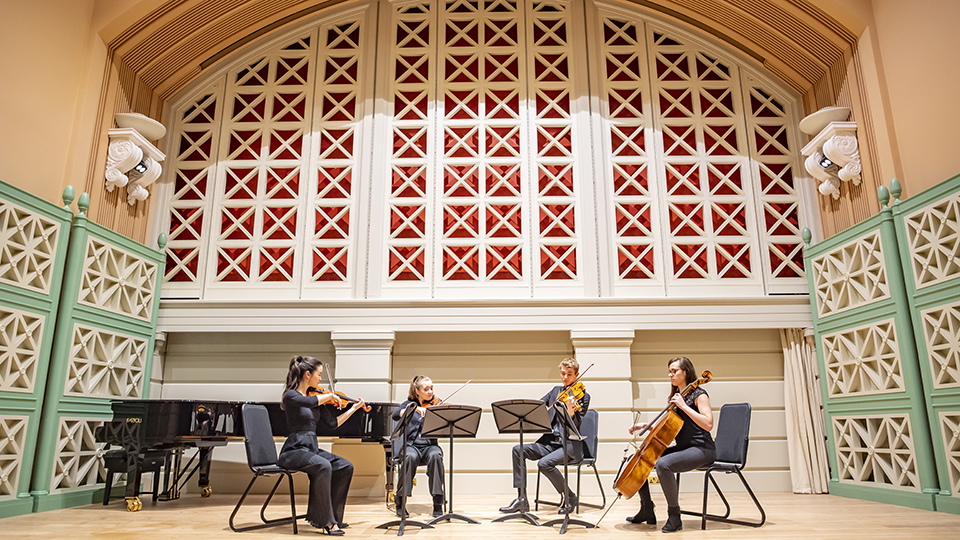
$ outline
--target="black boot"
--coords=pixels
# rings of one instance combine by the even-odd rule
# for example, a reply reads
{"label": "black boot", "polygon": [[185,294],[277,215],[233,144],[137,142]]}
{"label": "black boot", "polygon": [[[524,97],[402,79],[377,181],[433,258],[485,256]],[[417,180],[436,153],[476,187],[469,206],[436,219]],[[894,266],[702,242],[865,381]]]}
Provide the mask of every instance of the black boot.
{"label": "black boot", "polygon": [[641,507],[637,514],[631,517],[626,518],[627,521],[636,524],[640,524],[645,523],[651,525],[657,525],[656,516],[654,510],[655,506],[652,500],[641,500]]}
{"label": "black boot", "polygon": [[433,495],[433,511],[432,513],[433,517],[440,517],[443,513],[443,495]]}
{"label": "black boot", "polygon": [[668,509],[668,519],[661,532],[669,533],[678,531],[682,529],[681,510],[679,506],[670,506]]}

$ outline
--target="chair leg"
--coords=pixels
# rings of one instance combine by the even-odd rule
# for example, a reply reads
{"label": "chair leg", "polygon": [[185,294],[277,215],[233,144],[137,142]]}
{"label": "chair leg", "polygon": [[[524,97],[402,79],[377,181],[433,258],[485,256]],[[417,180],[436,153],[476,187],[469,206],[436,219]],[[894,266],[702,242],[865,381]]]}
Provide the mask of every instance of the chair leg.
{"label": "chair leg", "polygon": [[580,494],[581,464],[578,466],[577,477],[578,481],[577,486],[578,507],[577,511],[579,514],[579,508],[581,505],[587,507],[601,509],[605,508],[606,504],[606,497],[599,474],[594,464],[588,464],[594,471],[598,484],[602,498],[602,504],[598,505],[586,502],[580,502]]}
{"label": "chair leg", "polygon": [[536,477],[537,477],[535,495],[534,500],[535,498],[535,506],[534,510],[537,511],[539,510],[539,502],[540,502],[539,498],[540,476],[539,468]]}
{"label": "chair leg", "polygon": [[762,526],[765,522],[765,513],[762,507],[751,488],[747,483],[740,470],[735,471],[746,489],[748,493],[751,497],[759,512],[760,512],[761,518],[759,522],[755,524],[747,523],[748,525],[756,527]]}
{"label": "chair leg", "polygon": [[604,489],[597,469],[594,463],[590,466],[593,470],[602,496],[602,504],[601,508],[605,508],[606,502],[605,490]]}
{"label": "chair leg", "polygon": [[264,523],[245,527],[236,527],[234,524],[234,519],[250,490],[258,477],[256,474],[242,495],[229,519],[230,528],[235,532],[240,532],[265,528],[293,522],[295,534],[297,530],[297,520],[305,516],[296,516],[292,476],[288,475],[290,487],[291,503],[291,517],[282,518],[267,520],[264,515],[265,509],[284,477],[280,477],[268,496],[267,500],[261,508],[260,517]]}
{"label": "chair leg", "polygon": [[[235,517],[243,503],[250,490],[254,484],[257,478],[256,474],[251,480],[238,502],[231,515],[229,519],[229,525],[232,531],[236,532],[240,532],[246,530],[250,530],[250,528],[238,528],[234,525],[234,521]],[[259,528],[259,525],[254,527]]]}
{"label": "chair leg", "polygon": [[291,473],[285,473],[288,479],[289,487],[289,494],[291,510],[291,516],[293,527],[293,533],[298,535],[298,517],[296,513],[295,494],[294,485]]}
{"label": "chair leg", "polygon": [[[707,520],[729,523],[746,526],[755,527],[761,527],[765,522],[765,513],[754,493],[739,470],[727,471],[728,474],[735,472],[756,506],[761,515],[760,522],[752,522],[735,519],[730,518],[731,512],[731,507],[729,503],[712,474],[713,470],[709,469],[705,472],[704,485],[703,511],[699,512],[681,511],[682,514],[700,517],[702,521],[701,526],[705,531]],[[721,516],[707,513],[707,501],[709,490],[709,484],[713,485],[725,507],[725,514]]]}
{"label": "chair leg", "polygon": [[112,487],[113,476],[113,472],[108,469],[106,473],[106,480],[104,492],[103,505],[108,505],[110,498],[111,491]]}

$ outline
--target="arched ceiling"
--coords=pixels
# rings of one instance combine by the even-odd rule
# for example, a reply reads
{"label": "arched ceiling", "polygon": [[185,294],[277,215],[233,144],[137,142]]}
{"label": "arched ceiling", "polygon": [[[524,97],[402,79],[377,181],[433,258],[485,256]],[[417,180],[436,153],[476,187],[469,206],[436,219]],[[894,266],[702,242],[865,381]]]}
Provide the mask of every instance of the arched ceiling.
{"label": "arched ceiling", "polygon": [[[106,42],[119,84],[117,109],[131,109],[159,118],[164,102],[219,59],[266,34],[292,24],[319,11],[351,0],[144,0],[103,28],[100,35]],[[804,97],[805,106],[812,110],[835,101],[845,73],[845,61],[852,53],[857,36],[810,0],[608,0],[634,4],[724,41],[761,64]]]}

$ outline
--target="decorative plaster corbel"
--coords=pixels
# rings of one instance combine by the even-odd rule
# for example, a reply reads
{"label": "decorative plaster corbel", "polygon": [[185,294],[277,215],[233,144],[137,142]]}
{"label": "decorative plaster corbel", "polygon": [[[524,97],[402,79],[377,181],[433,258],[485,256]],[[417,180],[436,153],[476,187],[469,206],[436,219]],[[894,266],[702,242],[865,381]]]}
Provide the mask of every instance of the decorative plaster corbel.
{"label": "decorative plaster corbel", "polygon": [[840,121],[848,117],[850,109],[843,107],[827,107],[808,116],[800,122],[800,130],[814,137],[801,151],[806,157],[804,165],[808,173],[820,182],[818,190],[824,195],[839,199],[840,191],[840,182],[852,181],[854,185],[859,185],[861,178],[861,165],[856,133],[857,127],[855,122]]}
{"label": "decorative plaster corbel", "polygon": [[[160,163],[166,157],[146,137],[133,127],[117,128],[108,131],[109,143],[105,177],[107,192],[117,187],[127,187],[127,203],[133,205],[148,198],[149,193],[145,188],[158,179],[162,171]],[[156,136],[158,132],[154,131],[150,134]],[[160,137],[164,136],[162,131]]]}

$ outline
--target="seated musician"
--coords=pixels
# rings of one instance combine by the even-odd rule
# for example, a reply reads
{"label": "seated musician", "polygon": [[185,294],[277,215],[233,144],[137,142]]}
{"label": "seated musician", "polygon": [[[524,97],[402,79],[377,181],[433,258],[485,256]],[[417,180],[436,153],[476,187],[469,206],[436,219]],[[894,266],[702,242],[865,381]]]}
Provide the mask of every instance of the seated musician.
{"label": "seated musician", "polygon": [[[525,460],[537,459],[540,472],[544,474],[565,501],[559,513],[564,513],[565,508],[573,509],[578,502],[575,494],[568,488],[564,494],[564,478],[557,465],[563,465],[564,453],[561,441],[562,420],[555,407],[565,407],[578,428],[589,407],[590,397],[585,391],[582,397],[578,400],[572,395],[568,395],[565,401],[558,403],[558,398],[563,390],[573,384],[579,373],[579,364],[574,358],[566,358],[559,364],[562,385],[556,386],[540,399],[547,404],[553,432],[544,434],[534,443],[523,445],[523,455],[521,456],[521,446],[516,444],[513,449],[513,486],[518,489],[518,497],[506,507],[499,508],[502,513],[529,512],[529,505],[524,495],[526,491],[526,469]],[[583,458],[581,441],[568,441],[566,453],[571,463],[579,462]]]}
{"label": "seated musician", "polygon": [[406,448],[404,460],[397,488],[396,504],[398,515],[404,507],[402,498],[411,496],[414,476],[419,465],[426,465],[430,491],[433,499],[433,517],[442,516],[444,497],[443,491],[444,473],[443,456],[442,451],[436,439],[423,439],[421,433],[427,406],[439,403],[435,397],[432,379],[419,375],[414,377],[410,385],[407,399],[393,415],[394,420],[399,420],[402,413],[410,403],[415,403],[417,407],[410,420],[405,433]]}
{"label": "seated musician", "polygon": [[[683,421],[683,425],[675,439],[676,444],[667,448],[654,465],[667,503],[668,519],[661,532],[674,532],[682,529],[676,473],[689,471],[711,464],[715,458],[715,444],[710,432],[714,422],[710,401],[706,391],[700,385],[684,398],[679,392],[698,378],[691,360],[685,357],[677,357],[668,362],[669,375],[672,386],[669,401]],[[627,518],[628,522],[656,525],[656,519],[648,481],[639,490],[641,505],[640,510],[635,516]],[[631,434],[646,427],[647,423],[639,423],[628,428]]]}
{"label": "seated musician", "polygon": [[310,489],[306,520],[315,528],[322,529],[329,535],[342,535],[347,524],[343,522],[344,509],[353,473],[353,466],[349,461],[330,452],[318,448],[316,431],[318,422],[331,429],[338,427],[358,409],[363,406],[363,399],[359,401],[337,416],[336,410],[344,407],[345,401],[332,392],[317,394],[315,389],[320,388],[323,366],[318,359],[307,356],[296,356],[290,361],[282,402],[290,432],[278,456],[278,465],[283,468],[305,472],[310,478]]}

